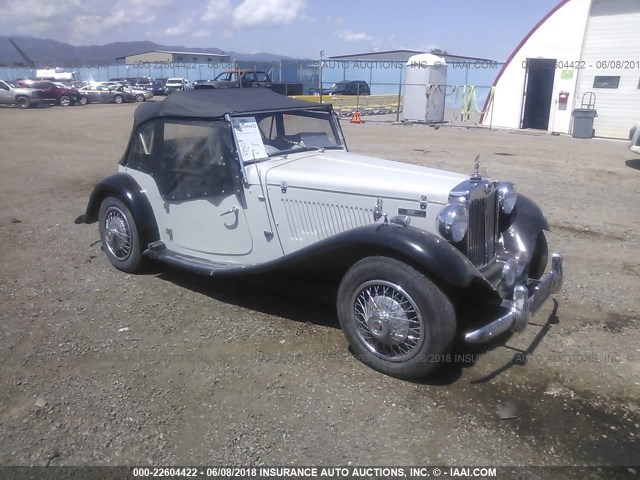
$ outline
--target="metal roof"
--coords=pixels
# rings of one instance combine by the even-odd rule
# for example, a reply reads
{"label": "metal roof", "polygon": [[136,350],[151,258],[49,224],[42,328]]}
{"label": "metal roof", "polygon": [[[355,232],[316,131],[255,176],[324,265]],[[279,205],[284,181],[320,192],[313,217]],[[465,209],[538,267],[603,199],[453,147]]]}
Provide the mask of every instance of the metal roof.
{"label": "metal roof", "polygon": [[142,55],[150,53],[164,53],[182,55],[191,55],[207,57],[211,57],[224,59],[228,59],[231,57],[226,54],[212,53],[198,52],[178,51],[156,50],[149,51],[141,52],[118,57],[117,56],[116,60],[121,60],[130,57],[138,55]]}
{"label": "metal roof", "polygon": [[330,60],[343,61],[355,61],[359,60],[376,61],[384,61],[407,62],[411,56],[426,53],[430,53],[444,58],[447,63],[466,62],[476,63],[487,62],[497,62],[494,60],[476,57],[455,55],[451,54],[445,54],[412,50],[400,49],[402,50],[394,50],[371,52],[333,56],[329,57]]}

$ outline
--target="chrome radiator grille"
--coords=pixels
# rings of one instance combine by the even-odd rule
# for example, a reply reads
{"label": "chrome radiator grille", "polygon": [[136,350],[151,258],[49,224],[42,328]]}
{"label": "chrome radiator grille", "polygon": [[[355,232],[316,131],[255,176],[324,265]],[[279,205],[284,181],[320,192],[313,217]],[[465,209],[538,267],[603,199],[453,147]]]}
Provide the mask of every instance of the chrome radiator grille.
{"label": "chrome radiator grille", "polygon": [[498,240],[498,210],[497,191],[494,191],[487,196],[482,198],[471,199],[469,207],[469,225],[466,240],[466,255],[474,265],[479,267],[488,264],[494,257],[496,253],[496,244]]}

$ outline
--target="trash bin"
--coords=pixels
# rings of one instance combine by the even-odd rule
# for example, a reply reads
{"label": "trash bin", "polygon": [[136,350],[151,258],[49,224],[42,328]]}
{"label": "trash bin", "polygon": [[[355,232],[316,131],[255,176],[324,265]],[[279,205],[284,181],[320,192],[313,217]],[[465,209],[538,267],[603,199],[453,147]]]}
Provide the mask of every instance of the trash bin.
{"label": "trash bin", "polygon": [[574,119],[573,128],[573,138],[578,138],[589,139],[593,137],[594,128],[593,127],[594,119],[597,115],[597,111],[595,109],[583,108],[577,108],[573,110],[572,115]]}

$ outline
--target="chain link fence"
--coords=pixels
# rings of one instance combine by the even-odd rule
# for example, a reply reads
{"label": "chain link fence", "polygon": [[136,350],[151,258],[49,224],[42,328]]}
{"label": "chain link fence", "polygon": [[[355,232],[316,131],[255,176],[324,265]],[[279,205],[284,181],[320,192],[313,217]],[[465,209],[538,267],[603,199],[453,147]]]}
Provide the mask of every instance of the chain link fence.
{"label": "chain link fence", "polygon": [[[138,62],[132,65],[112,64],[105,62],[71,62],[63,67],[65,71],[73,71],[77,79],[83,81],[104,81],[116,78],[147,77],[154,79],[172,77],[185,78],[192,82],[196,80],[212,80],[222,72],[240,69],[266,71],[274,82],[289,84],[302,84],[302,90],[307,95],[310,90],[318,92],[329,89],[338,82],[349,81],[366,81],[370,88],[370,95],[338,96],[322,95],[322,101],[331,101],[342,116],[352,115],[356,110],[362,115],[384,121],[402,120],[402,113],[406,73],[405,62],[395,61],[362,61],[308,60],[242,61],[235,60],[227,63],[185,64],[181,63],[169,64],[158,62]],[[447,85],[432,85],[428,88],[444,90],[445,99],[445,122],[459,124],[476,124],[482,112],[487,110],[487,99],[495,100],[492,85],[503,64],[495,62],[459,62],[447,64]],[[35,78],[37,69],[0,63],[0,78],[9,81],[24,78]],[[318,102],[320,95],[303,97]]]}

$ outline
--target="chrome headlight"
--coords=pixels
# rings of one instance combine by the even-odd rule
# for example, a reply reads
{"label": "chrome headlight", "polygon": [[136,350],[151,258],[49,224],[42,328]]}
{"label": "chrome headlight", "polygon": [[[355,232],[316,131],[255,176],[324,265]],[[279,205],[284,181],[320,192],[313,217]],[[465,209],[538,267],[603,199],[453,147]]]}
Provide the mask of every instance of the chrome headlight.
{"label": "chrome headlight", "polygon": [[436,222],[438,230],[444,238],[455,243],[462,241],[467,231],[469,220],[467,210],[462,204],[449,204],[440,211],[437,217]]}
{"label": "chrome headlight", "polygon": [[502,212],[508,215],[512,212],[515,206],[517,198],[517,192],[514,184],[510,182],[500,182],[497,187],[498,189],[498,197],[501,209]]}

